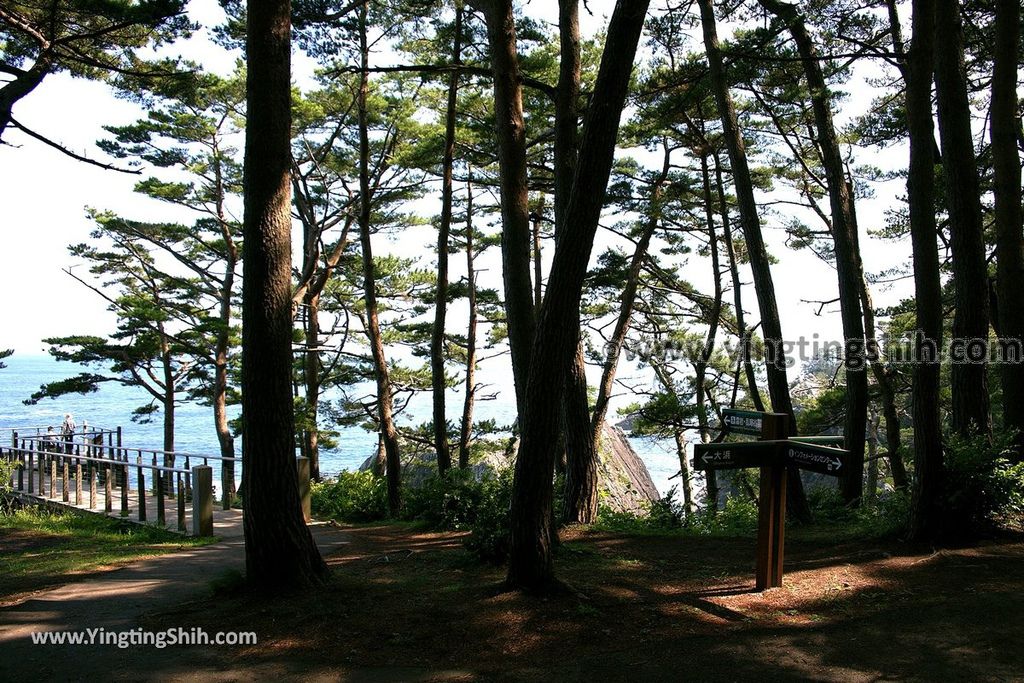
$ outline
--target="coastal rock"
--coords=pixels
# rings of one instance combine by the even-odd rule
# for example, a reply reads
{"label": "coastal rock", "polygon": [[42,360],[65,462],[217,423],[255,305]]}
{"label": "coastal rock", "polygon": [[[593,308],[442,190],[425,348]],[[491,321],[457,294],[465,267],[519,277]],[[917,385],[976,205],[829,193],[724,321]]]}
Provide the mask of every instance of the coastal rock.
{"label": "coastal rock", "polygon": [[[625,433],[617,426],[605,425],[599,450],[599,494],[601,504],[617,512],[644,513],[649,509],[651,503],[660,500],[660,495],[644,462],[632,447]],[[503,452],[499,449],[489,450],[478,457],[471,467],[475,481],[496,476],[504,470],[513,467],[518,450],[518,439],[510,441],[510,447]],[[403,481],[408,487],[418,487],[437,473],[436,456],[433,452],[422,452],[412,459],[403,463]],[[359,467],[362,472],[370,469],[376,456],[371,456]]]}

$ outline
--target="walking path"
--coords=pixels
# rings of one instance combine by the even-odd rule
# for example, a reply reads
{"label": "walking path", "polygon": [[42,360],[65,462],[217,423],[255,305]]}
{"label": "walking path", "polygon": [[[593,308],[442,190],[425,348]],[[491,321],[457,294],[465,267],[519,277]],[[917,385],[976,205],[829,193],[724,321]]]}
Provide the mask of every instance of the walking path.
{"label": "walking path", "polygon": [[[218,526],[217,534],[224,533],[219,543],[154,558],[39,593],[17,604],[0,608],[0,681],[42,680],[85,681],[209,678],[201,672],[205,652],[209,656],[213,648],[183,647],[159,649],[148,645],[122,649],[112,646],[34,645],[30,633],[44,631],[84,631],[91,629],[119,632],[139,628],[141,616],[149,613],[173,611],[178,605],[213,595],[210,583],[230,572],[243,572],[245,563],[244,542],[241,533],[241,511],[225,511],[237,513],[237,524]],[[316,522],[310,527],[323,556],[339,552],[349,541],[345,532],[331,525]]]}

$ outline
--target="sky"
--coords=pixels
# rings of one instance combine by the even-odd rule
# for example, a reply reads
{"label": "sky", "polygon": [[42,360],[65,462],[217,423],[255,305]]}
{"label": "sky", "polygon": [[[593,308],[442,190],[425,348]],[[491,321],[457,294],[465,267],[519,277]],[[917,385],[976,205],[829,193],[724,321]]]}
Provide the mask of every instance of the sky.
{"label": "sky", "polygon": [[[136,219],[167,220],[174,211],[131,191],[140,176],[120,174],[77,162],[14,131],[7,132],[11,145],[0,146],[0,222],[5,237],[0,255],[0,348],[12,348],[22,355],[45,353],[44,338],[70,334],[103,334],[114,329],[114,317],[102,299],[62,271],[69,267],[84,275],[84,269],[67,254],[67,245],[87,241],[92,226],[85,208],[110,209]],[[105,85],[53,74],[14,108],[18,120],[80,153],[102,158],[92,143],[103,135],[103,124],[128,124],[143,114],[135,104],[116,98]],[[816,316],[817,306],[799,301],[834,299],[837,290],[835,270],[807,251],[795,252],[785,248],[782,230],[767,230],[768,249],[781,259],[773,270],[785,337],[842,338],[837,306],[826,307],[824,316]],[[910,260],[910,243],[882,242],[861,234],[866,270],[876,273],[906,263]],[[878,186],[876,199],[860,201],[858,211],[862,231],[882,224],[884,213],[905,190],[900,180]],[[188,55],[223,73],[231,69],[235,58],[210,44],[204,30],[187,47]],[[862,152],[857,160],[890,169],[905,165],[905,151],[898,148],[879,154]],[[215,0],[198,0],[189,6],[193,19],[211,27],[221,14]],[[892,305],[910,294],[909,280],[874,292],[877,306]],[[869,86],[850,84],[848,111],[860,111],[873,97]],[[583,31],[589,32],[602,25],[610,3],[591,0],[594,16],[583,15]],[[699,285],[706,283],[706,264],[694,256],[684,275]],[[553,20],[554,3],[533,1],[526,9]],[[744,294],[750,316],[757,319],[753,288],[748,286]],[[409,245],[392,241],[380,251],[409,251]],[[594,255],[611,241],[599,236]],[[310,63],[299,58],[296,68],[308,71]],[[497,260],[493,261],[492,276],[497,277]],[[749,271],[744,272],[744,282],[751,282]]]}

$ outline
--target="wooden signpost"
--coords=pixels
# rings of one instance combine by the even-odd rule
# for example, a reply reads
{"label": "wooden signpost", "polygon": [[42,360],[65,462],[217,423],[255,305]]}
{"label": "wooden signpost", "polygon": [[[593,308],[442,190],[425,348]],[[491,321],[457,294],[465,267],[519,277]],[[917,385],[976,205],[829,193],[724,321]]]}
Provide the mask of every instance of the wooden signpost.
{"label": "wooden signpost", "polygon": [[841,476],[849,452],[833,445],[844,443],[843,437],[789,437],[789,415],[727,409],[721,415],[727,434],[735,433],[760,436],[760,441],[736,443],[703,444],[695,446],[693,467],[697,470],[715,470],[759,467],[760,481],[756,581],[757,591],[781,586],[783,577],[787,465],[835,477]]}

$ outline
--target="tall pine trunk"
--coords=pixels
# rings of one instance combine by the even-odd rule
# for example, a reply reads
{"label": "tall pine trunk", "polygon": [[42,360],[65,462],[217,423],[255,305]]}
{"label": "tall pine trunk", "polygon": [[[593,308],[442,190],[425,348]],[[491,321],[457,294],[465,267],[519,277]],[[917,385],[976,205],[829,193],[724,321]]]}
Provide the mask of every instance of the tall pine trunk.
{"label": "tall pine trunk", "polygon": [[931,90],[933,74],[935,35],[935,4],[933,0],[913,0],[912,40],[907,60],[906,110],[910,143],[910,157],[908,175],[908,196],[915,279],[915,306],[918,333],[915,343],[916,361],[913,376],[914,467],[915,471],[911,517],[911,536],[919,540],[932,540],[941,530],[940,500],[944,467],[940,412],[940,367],[938,354],[942,346],[943,312],[935,214],[935,163]]}
{"label": "tall pine trunk", "polygon": [[459,446],[459,468],[464,469],[469,467],[471,441],[476,389],[477,341],[478,313],[474,241],[472,182],[470,178],[467,182],[467,198],[465,227],[466,243],[467,281],[469,316],[467,328],[467,336],[465,378],[465,392],[461,423]]}
{"label": "tall pine trunk", "polygon": [[360,46],[361,54],[361,73],[358,97],[360,209],[358,218],[362,255],[366,329],[371,350],[377,387],[377,402],[379,426],[385,457],[389,513],[394,516],[399,513],[401,505],[401,463],[398,436],[393,417],[393,394],[388,365],[379,324],[371,233],[372,191],[369,178],[370,145],[369,141],[367,100],[369,84],[369,50],[367,38],[367,22],[368,2],[364,2],[359,11]]}
{"label": "tall pine trunk", "polygon": [[[994,176],[998,311],[1001,341],[1009,348],[1019,348],[1024,341],[1024,300],[1020,290],[1024,282],[1024,236],[1022,232],[1021,193],[1021,172],[1016,133],[1019,122],[1017,118],[1017,88],[1018,50],[1020,42],[1020,6],[1018,0],[996,0],[994,67],[992,80],[991,115],[990,129]],[[1006,429],[1017,433],[1017,453],[1020,458],[1024,441],[1024,359],[1004,358],[1000,367],[1002,391],[1003,424]]]}
{"label": "tall pine trunk", "polygon": [[[442,208],[437,245],[438,258],[435,303],[435,316],[430,349],[433,402],[434,442],[439,474],[444,475],[451,467],[451,455],[449,446],[445,402],[446,381],[445,370],[445,331],[448,293],[449,247],[453,209],[453,174],[459,80],[459,73],[456,69],[449,77],[446,111],[445,146],[442,164]],[[452,56],[452,64],[461,65],[462,28],[463,11],[461,3],[456,3],[455,34]]]}
{"label": "tall pine trunk", "polygon": [[244,170],[244,239],[242,399],[244,424],[243,461],[246,474],[244,517],[247,580],[258,590],[278,592],[320,583],[328,570],[302,517],[295,456],[293,403],[291,393],[292,357],[290,162],[291,85],[290,78],[290,0],[269,0],[247,3],[247,119]]}
{"label": "tall pine trunk", "polygon": [[515,468],[510,516],[511,542],[507,584],[511,588],[542,591],[554,584],[552,553],[552,528],[553,478],[564,389],[566,372],[573,362],[579,335],[565,321],[578,321],[582,288],[600,217],[613,161],[620,118],[625,102],[634,59],[649,2],[645,0],[618,0],[609,25],[603,55],[581,141],[577,170],[566,211],[567,221],[555,250],[550,276],[533,347],[528,385],[521,414],[522,440]]}
{"label": "tall pine trunk", "polygon": [[[796,424],[782,349],[783,338],[769,259],[762,235],[758,209],[756,202],[743,139],[739,127],[735,108],[728,86],[718,36],[712,0],[698,0],[711,80],[723,128],[723,132],[732,167],[733,180],[738,202],[743,233],[752,270],[764,337],[768,386],[773,411],[790,415],[790,433],[796,434]],[[787,508],[789,513],[800,520],[809,520],[810,512],[798,470],[789,467],[787,474],[788,484]]]}
{"label": "tall pine trunk", "polygon": [[762,5],[786,24],[796,44],[811,97],[818,145],[825,174],[830,203],[832,232],[839,289],[841,315],[844,334],[844,365],[846,377],[846,412],[845,429],[846,447],[850,454],[841,479],[841,492],[847,505],[857,504],[862,495],[868,395],[864,324],[861,306],[861,290],[863,283],[863,269],[853,217],[851,191],[846,181],[841,153],[831,111],[831,100],[816,46],[796,6],[776,0],[759,0]]}
{"label": "tall pine trunk", "polygon": [[[955,0],[935,0],[935,32],[942,40],[936,42],[934,72],[939,130],[950,228],[950,241],[955,299],[952,333],[954,346],[974,340],[988,341],[989,323],[988,276],[980,201],[979,181],[971,128],[971,114],[968,99],[959,1]],[[952,374],[952,414],[954,431],[962,435],[990,432],[990,424],[987,362],[959,362],[953,357]]]}
{"label": "tall pine trunk", "polygon": [[531,352],[536,325],[531,278],[531,234],[529,216],[525,125],[522,98],[522,79],[517,52],[515,24],[511,0],[476,0],[469,3],[483,9],[487,29],[494,80],[495,129],[500,171],[500,187],[502,222],[502,267],[508,335],[520,421],[524,412],[525,393],[530,370]]}
{"label": "tall pine trunk", "polygon": [[[565,499],[565,521],[572,523],[591,523],[596,520],[598,509],[599,442],[592,438],[585,359],[580,334],[579,317],[564,322],[573,328],[577,337],[577,350],[566,378],[563,412],[566,464]],[[559,0],[560,67],[558,87],[555,98],[555,199],[556,245],[564,231],[568,216],[567,212],[578,155],[578,129],[581,65],[579,17],[579,0]]]}

